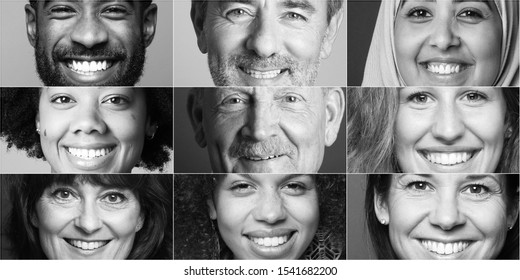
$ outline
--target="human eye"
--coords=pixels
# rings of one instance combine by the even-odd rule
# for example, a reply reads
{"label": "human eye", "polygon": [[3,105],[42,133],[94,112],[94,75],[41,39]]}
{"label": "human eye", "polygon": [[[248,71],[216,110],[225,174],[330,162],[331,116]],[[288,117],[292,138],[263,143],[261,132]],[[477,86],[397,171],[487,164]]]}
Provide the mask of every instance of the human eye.
{"label": "human eye", "polygon": [[54,6],[51,6],[48,10],[48,15],[54,18],[59,19],[66,19],[71,17],[75,15],[76,11],[73,7],[65,5],[58,5]]}
{"label": "human eye", "polygon": [[484,19],[484,15],[480,10],[473,8],[466,8],[457,14],[458,18],[469,23],[477,23]]}
{"label": "human eye", "polygon": [[104,195],[101,200],[106,203],[109,204],[120,204],[124,203],[129,200],[128,199],[123,193],[115,191],[112,191],[105,194]]}
{"label": "human eye", "polygon": [[233,8],[235,9],[231,9],[225,12],[225,17],[229,20],[234,22],[238,22],[246,20],[254,15],[248,10],[244,8]]}
{"label": "human eye", "polygon": [[488,100],[488,97],[483,93],[476,91],[470,91],[472,92],[467,92],[463,95],[461,100],[471,103],[479,103],[479,104]]}
{"label": "human eye", "polygon": [[113,6],[109,6],[104,9],[103,8],[102,15],[103,15],[108,18],[116,20],[118,19],[122,19],[130,13],[129,9],[127,7],[118,5],[111,5]]}
{"label": "human eye", "polygon": [[281,188],[283,192],[289,195],[296,196],[304,194],[307,190],[307,189],[306,185],[300,182],[291,182],[284,184]]}
{"label": "human eye", "polygon": [[302,21],[308,21],[308,18],[298,13],[294,12],[287,12],[285,15],[286,18],[291,20]]}
{"label": "human eye", "polygon": [[426,92],[416,92],[407,96],[406,100],[409,102],[411,102],[418,105],[425,105],[430,103],[433,102],[433,98]]}
{"label": "human eye", "polygon": [[51,98],[51,103],[62,104],[75,103],[77,102],[70,97],[65,95],[59,95]]}
{"label": "human eye", "polygon": [[429,192],[434,190],[433,186],[428,182],[424,181],[413,181],[409,183],[406,186],[407,189],[413,192]]}
{"label": "human eye", "polygon": [[490,187],[487,186],[481,183],[475,183],[467,185],[463,188],[461,193],[473,199],[485,199],[491,196],[493,192]]}
{"label": "human eye", "polygon": [[102,103],[107,104],[120,105],[124,105],[130,103],[130,101],[128,97],[116,95],[114,96],[109,96],[104,99],[103,99]]}
{"label": "human eye", "polygon": [[421,23],[419,22],[424,22],[430,20],[433,16],[431,12],[427,9],[423,7],[415,7],[411,9],[406,13],[406,17],[410,19],[411,21]]}
{"label": "human eye", "polygon": [[62,204],[70,203],[77,199],[76,195],[72,189],[68,188],[58,187],[60,188],[53,189],[51,192],[51,196],[54,200],[56,202]]}
{"label": "human eye", "polygon": [[231,94],[226,96],[220,101],[220,102],[218,106],[219,109],[223,111],[240,111],[244,109],[248,106],[249,102],[248,96],[247,95],[237,94]]}
{"label": "human eye", "polygon": [[233,183],[230,187],[229,190],[236,196],[242,197],[243,196],[247,196],[254,193],[256,190],[255,186],[252,185],[252,184],[245,182],[235,182],[237,183]]}

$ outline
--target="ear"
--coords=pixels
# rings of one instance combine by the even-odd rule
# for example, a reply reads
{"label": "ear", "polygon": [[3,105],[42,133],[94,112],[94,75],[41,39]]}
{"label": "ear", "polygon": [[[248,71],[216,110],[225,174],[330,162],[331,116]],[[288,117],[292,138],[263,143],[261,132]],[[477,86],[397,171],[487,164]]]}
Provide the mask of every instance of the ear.
{"label": "ear", "polygon": [[35,212],[34,212],[30,214],[30,221],[33,226],[37,228],[39,227],[39,221],[37,216]]}
{"label": "ear", "polygon": [[202,148],[206,147],[207,143],[205,138],[205,134],[203,124],[203,109],[202,98],[204,93],[204,89],[200,88],[191,89],[188,97],[187,108],[190,119],[191,124],[195,134],[195,138],[198,145]]}
{"label": "ear", "polygon": [[150,137],[150,140],[153,139],[158,129],[158,127],[156,123],[152,123],[150,117],[147,117],[145,128],[145,135],[148,137]]}
{"label": "ear", "polygon": [[342,8],[332,17],[327,28],[325,33],[325,37],[323,39],[322,45],[320,53],[320,57],[321,59],[325,59],[329,57],[332,50],[333,45],[336,38],[342,22],[344,9]]}
{"label": "ear", "polygon": [[135,230],[135,232],[137,232],[141,230],[144,224],[145,218],[143,213],[142,212],[139,216],[137,224]]}
{"label": "ear", "polygon": [[325,132],[325,144],[327,147],[332,145],[335,141],[342,121],[345,109],[345,97],[344,93],[341,88],[328,88],[325,94],[326,123]]}
{"label": "ear", "polygon": [[26,28],[28,39],[31,45],[34,47],[36,46],[37,36],[38,38],[37,31],[37,14],[36,10],[29,4],[25,4],[26,24]]}
{"label": "ear", "polygon": [[156,4],[150,4],[147,8],[143,13],[142,30],[143,34],[143,38],[146,48],[150,45],[153,40],[155,33],[156,29],[157,17],[157,8]]}
{"label": "ear", "polygon": [[206,202],[207,202],[209,215],[212,220],[216,220],[217,218],[217,212],[215,207],[214,202],[212,198],[208,198]]}
{"label": "ear", "polygon": [[[198,1],[193,1],[190,14],[193,25],[197,38],[197,42],[199,49],[203,54],[207,53],[207,47],[206,36],[204,26],[205,19],[207,10],[207,6],[205,10],[202,9],[202,2]],[[206,5],[209,5],[207,2]]]}
{"label": "ear", "polygon": [[387,225],[389,222],[389,215],[388,206],[386,202],[381,195],[380,195],[376,193],[374,195],[374,202],[375,212],[377,217],[379,221],[385,220]]}

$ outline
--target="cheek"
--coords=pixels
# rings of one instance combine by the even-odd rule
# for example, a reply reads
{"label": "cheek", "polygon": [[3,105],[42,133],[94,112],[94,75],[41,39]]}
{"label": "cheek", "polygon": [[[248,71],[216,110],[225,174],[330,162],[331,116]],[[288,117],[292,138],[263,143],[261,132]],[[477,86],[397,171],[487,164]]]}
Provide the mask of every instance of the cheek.
{"label": "cheek", "polygon": [[144,115],[131,112],[120,115],[108,115],[104,117],[105,122],[111,131],[118,140],[124,144],[140,147],[144,141],[145,127],[145,121],[146,117]]}
{"label": "cheek", "polygon": [[38,228],[41,235],[55,235],[59,233],[65,226],[73,220],[73,215],[69,214],[72,209],[54,209],[51,205],[46,205],[42,202],[37,206]]}
{"label": "cheek", "polygon": [[418,54],[421,44],[422,39],[420,35],[423,34],[421,30],[417,30],[409,27],[407,24],[401,23],[397,20],[395,27],[395,31],[394,35],[395,37],[395,43],[396,59],[398,63],[407,62],[415,58]]}
{"label": "cheek", "polygon": [[319,56],[324,35],[323,33],[316,30],[304,31],[299,31],[289,30],[282,35],[280,35],[284,38],[283,44],[291,55],[301,61],[312,61],[316,60]]}
{"label": "cheek", "polygon": [[421,119],[405,110],[399,110],[396,120],[395,127],[394,126],[397,146],[401,148],[408,148],[414,145],[427,131],[428,127],[428,123],[423,119],[422,121],[417,121]]}
{"label": "cheek", "polygon": [[478,114],[473,115],[473,117],[467,118],[466,124],[474,134],[486,144],[492,146],[502,146],[504,141],[505,125],[505,118],[503,115],[503,113],[496,110],[489,110],[486,112],[481,112]]}
{"label": "cheek", "polygon": [[139,217],[139,209],[129,209],[131,210],[117,211],[114,213],[109,213],[104,219],[104,223],[114,231],[118,237],[123,238],[130,238],[135,236],[137,226]]}

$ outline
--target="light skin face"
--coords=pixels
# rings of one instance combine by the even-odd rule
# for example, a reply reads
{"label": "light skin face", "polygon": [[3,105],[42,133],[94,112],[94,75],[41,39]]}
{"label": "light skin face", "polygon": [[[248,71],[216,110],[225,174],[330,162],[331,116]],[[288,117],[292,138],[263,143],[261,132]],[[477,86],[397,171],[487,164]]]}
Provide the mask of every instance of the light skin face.
{"label": "light skin face", "polygon": [[404,172],[425,172],[429,173],[450,172],[490,173],[495,171],[499,163],[503,148],[506,135],[512,133],[506,122],[506,103],[503,94],[500,89],[490,88],[471,88],[457,87],[435,88],[418,88],[408,87],[399,90],[398,98],[400,103],[395,124],[395,149],[400,168]]}
{"label": "light skin face", "polygon": [[198,46],[202,53],[208,53],[208,62],[214,83],[219,86],[273,86],[277,85],[290,86],[313,85],[316,78],[320,60],[329,56],[343,16],[341,10],[327,22],[327,1],[321,0],[253,0],[251,1],[208,1],[206,14],[198,9],[192,17],[197,37]]}
{"label": "light skin face", "polygon": [[334,144],[344,111],[344,95],[341,89],[330,89],[312,88],[279,88],[223,88],[210,92],[201,93],[190,106],[191,118],[198,143],[202,147],[207,146],[213,171],[219,173],[268,173],[272,172],[283,173],[316,173],[322,163],[325,147]]}
{"label": "light skin face", "polygon": [[130,173],[132,169],[140,159],[146,135],[154,135],[156,128],[150,122],[147,116],[145,95],[141,90],[129,88],[70,88],[43,88],[40,96],[39,111],[36,120],[36,126],[39,131],[42,149],[46,159],[50,164],[53,173]]}
{"label": "light skin face", "polygon": [[397,13],[395,23],[395,51],[398,69],[407,86],[430,86],[434,85],[455,86],[492,86],[499,73],[501,59],[502,25],[500,16],[493,1],[468,1],[440,0],[434,1],[419,0],[415,1],[403,1]]}
{"label": "light skin face", "polygon": [[38,72],[45,85],[62,86],[91,86],[96,85],[111,86],[134,85],[141,76],[145,57],[145,48],[152,42],[155,32],[157,9],[156,5],[152,4],[146,8],[140,3],[132,1],[113,1],[84,0],[80,1],[38,1],[36,8],[28,4],[25,8],[28,39],[35,50]]}
{"label": "light skin face", "polygon": [[504,185],[505,179],[499,175],[445,174],[423,175],[406,174],[394,176],[386,201],[381,196],[375,195],[376,214],[379,220],[385,219],[387,223],[392,247],[400,259],[494,259],[500,252],[504,244],[508,228],[514,224],[518,216],[518,205],[511,210],[507,211],[507,198]]}
{"label": "light skin face", "polygon": [[220,235],[234,255],[235,259],[298,259],[304,252],[312,240],[317,229],[319,221],[318,197],[314,179],[308,175],[282,175],[266,174],[260,175],[230,174],[218,179],[217,186],[213,194],[213,199],[208,199],[210,217],[217,220]]}
{"label": "light skin face", "polygon": [[92,185],[88,183],[76,183],[72,186],[66,186],[54,185],[45,189],[43,194],[36,204],[36,212],[32,220],[33,225],[38,228],[41,246],[46,256],[50,259],[126,259],[132,249],[135,235],[142,228],[144,221],[139,202],[135,195],[128,189],[109,188]]}

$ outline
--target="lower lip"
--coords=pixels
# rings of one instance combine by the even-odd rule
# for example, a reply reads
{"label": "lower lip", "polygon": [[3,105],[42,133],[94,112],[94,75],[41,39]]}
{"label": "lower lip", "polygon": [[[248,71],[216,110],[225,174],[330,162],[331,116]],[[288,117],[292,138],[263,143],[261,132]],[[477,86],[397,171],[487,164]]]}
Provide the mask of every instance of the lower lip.
{"label": "lower lip", "polygon": [[115,156],[117,147],[114,147],[111,152],[103,156],[95,157],[90,159],[80,158],[73,155],[65,148],[63,148],[65,154],[69,162],[72,164],[73,168],[78,170],[81,172],[87,171],[91,172],[98,171],[104,171],[108,169],[111,165],[112,160]]}
{"label": "lower lip", "polygon": [[[271,247],[262,246],[253,242],[252,240],[245,236],[243,238],[247,239],[249,246],[255,255],[260,259],[287,259],[291,257],[292,249],[295,243],[298,234],[296,231],[287,242],[279,246]],[[300,256],[294,256],[295,259]]]}
{"label": "lower lip", "polygon": [[419,69],[420,67],[422,73],[425,74],[425,78],[426,82],[425,84],[417,84],[417,86],[433,86],[437,85],[452,86],[458,86],[465,85],[469,77],[470,73],[471,65],[461,67],[461,69],[458,73],[446,74],[439,74],[432,72],[428,70],[426,65],[422,64],[419,64]]}
{"label": "lower lip", "polygon": [[239,67],[237,67],[239,74],[240,77],[243,82],[242,86],[260,86],[281,85],[288,85],[287,82],[284,82],[284,77],[288,76],[288,70],[282,70],[282,72],[273,78],[265,79],[258,79],[253,77],[245,72]]}
{"label": "lower lip", "polygon": [[110,79],[115,73],[121,62],[114,62],[111,67],[105,70],[95,72],[91,74],[86,75],[78,73],[69,68],[65,62],[59,62],[62,71],[69,80],[72,80],[72,84],[85,85],[98,85],[103,83]]}

